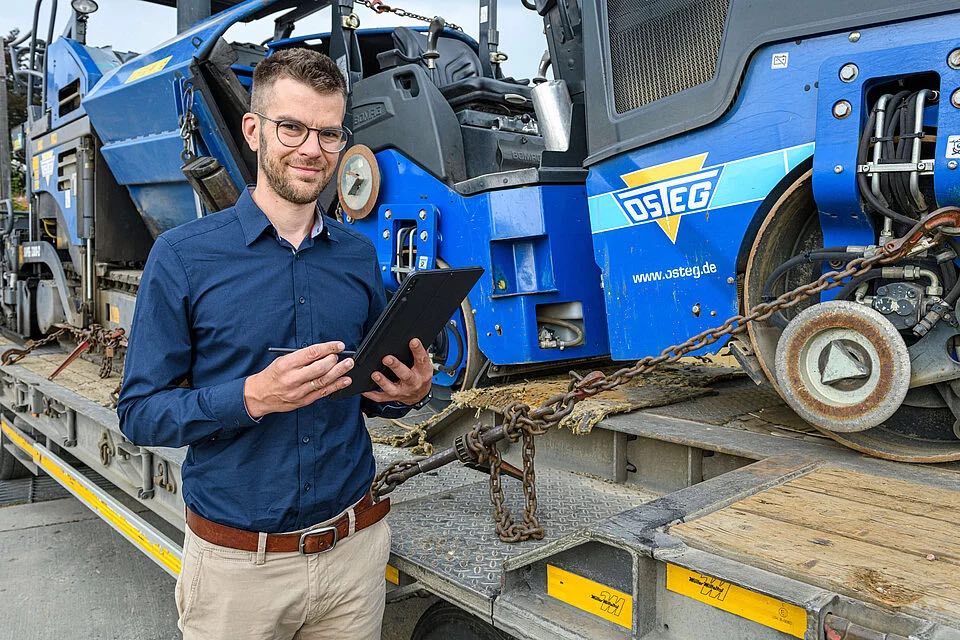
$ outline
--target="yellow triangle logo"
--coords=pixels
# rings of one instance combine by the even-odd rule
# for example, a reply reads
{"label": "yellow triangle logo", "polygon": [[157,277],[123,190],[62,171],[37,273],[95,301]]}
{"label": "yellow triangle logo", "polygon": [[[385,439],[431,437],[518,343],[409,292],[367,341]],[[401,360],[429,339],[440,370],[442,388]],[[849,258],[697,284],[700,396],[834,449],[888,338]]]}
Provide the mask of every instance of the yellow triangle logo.
{"label": "yellow triangle logo", "polygon": [[[627,186],[633,188],[698,171],[702,169],[708,154],[704,153],[693,156],[649,167],[625,174],[621,178]],[[675,245],[678,234],[681,216],[675,215],[654,220],[671,242]]]}
{"label": "yellow triangle logo", "polygon": [[656,224],[660,227],[674,245],[676,243],[680,222],[682,216],[677,215],[655,220]]}

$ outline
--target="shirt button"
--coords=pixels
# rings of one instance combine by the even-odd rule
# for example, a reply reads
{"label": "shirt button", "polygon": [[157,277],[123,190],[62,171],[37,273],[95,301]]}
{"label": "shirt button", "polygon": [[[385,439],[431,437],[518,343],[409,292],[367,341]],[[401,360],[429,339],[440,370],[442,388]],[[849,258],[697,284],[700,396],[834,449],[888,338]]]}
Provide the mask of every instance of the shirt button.
{"label": "shirt button", "polygon": [[310,437],[308,436],[304,436],[302,439],[303,444],[308,444],[310,440]]}
{"label": "shirt button", "polygon": [[308,345],[309,344],[305,341],[301,343],[301,348],[306,348]]}
{"label": "shirt button", "polygon": [[311,488],[311,485],[308,483],[307,482],[304,486],[304,492],[309,492]]}
{"label": "shirt button", "polygon": [[305,297],[301,296],[299,299],[299,303],[302,304],[306,303],[305,302]]}

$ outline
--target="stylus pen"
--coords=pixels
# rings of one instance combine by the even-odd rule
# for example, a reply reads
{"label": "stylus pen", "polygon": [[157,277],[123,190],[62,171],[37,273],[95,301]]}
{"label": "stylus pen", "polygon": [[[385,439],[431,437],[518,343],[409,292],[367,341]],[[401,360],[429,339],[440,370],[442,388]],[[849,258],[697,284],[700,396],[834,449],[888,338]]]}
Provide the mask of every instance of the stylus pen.
{"label": "stylus pen", "polygon": [[291,353],[296,351],[299,349],[290,348],[274,347],[270,347],[266,350],[269,352],[286,353]]}

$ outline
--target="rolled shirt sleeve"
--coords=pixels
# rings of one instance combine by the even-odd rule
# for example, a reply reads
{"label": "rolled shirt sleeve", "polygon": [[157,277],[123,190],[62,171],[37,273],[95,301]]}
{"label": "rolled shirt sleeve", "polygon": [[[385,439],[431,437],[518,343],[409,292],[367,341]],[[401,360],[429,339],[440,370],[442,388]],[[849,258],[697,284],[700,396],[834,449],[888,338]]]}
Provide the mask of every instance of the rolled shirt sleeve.
{"label": "rolled shirt sleeve", "polygon": [[117,408],[121,432],[135,444],[149,446],[181,447],[215,437],[221,430],[250,427],[259,424],[247,412],[243,395],[246,376],[196,390],[182,385],[189,380],[192,357],[189,280],[179,256],[162,234],[155,243],[142,274],[126,358],[124,377]]}

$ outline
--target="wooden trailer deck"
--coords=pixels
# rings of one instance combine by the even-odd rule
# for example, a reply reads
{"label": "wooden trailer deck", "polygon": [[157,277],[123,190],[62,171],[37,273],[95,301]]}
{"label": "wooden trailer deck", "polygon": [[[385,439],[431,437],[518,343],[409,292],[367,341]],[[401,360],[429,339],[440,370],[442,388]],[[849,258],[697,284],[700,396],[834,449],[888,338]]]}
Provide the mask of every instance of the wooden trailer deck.
{"label": "wooden trailer deck", "polygon": [[932,620],[955,621],[960,615],[960,491],[827,466],[669,529],[691,547],[752,565],[894,610]]}

